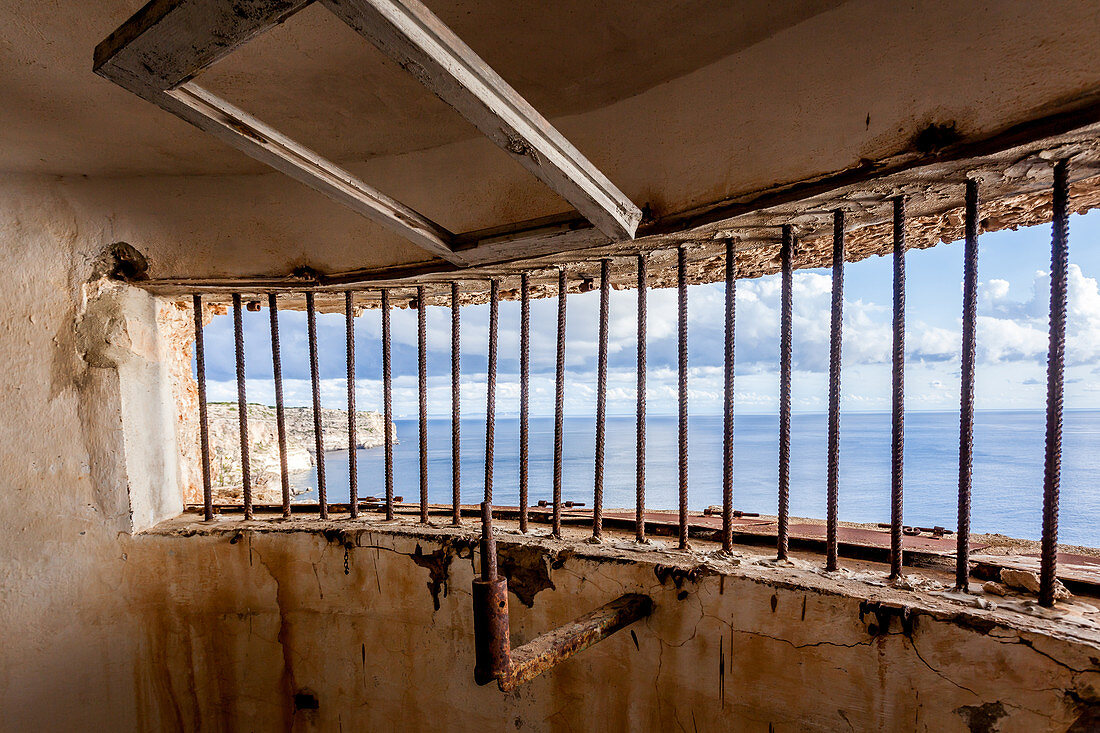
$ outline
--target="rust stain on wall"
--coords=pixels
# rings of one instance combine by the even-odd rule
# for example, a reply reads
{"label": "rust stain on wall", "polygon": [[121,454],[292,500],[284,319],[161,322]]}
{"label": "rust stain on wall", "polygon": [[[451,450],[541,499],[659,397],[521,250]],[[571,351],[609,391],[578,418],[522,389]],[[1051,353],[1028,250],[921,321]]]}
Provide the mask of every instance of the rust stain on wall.
{"label": "rust stain on wall", "polygon": [[500,570],[508,580],[508,588],[527,608],[533,608],[535,596],[540,592],[547,589],[554,590],[556,587],[551,577],[552,567],[562,567],[551,559],[551,554],[546,550],[536,546],[524,544],[498,545],[498,564]]}
{"label": "rust stain on wall", "polygon": [[425,554],[420,544],[417,543],[414,553],[410,556],[417,565],[429,570],[429,579],[427,586],[432,596],[435,610],[440,610],[440,590],[445,598],[448,593],[448,582],[450,566],[454,557],[454,551],[450,545],[444,545],[438,550]]}

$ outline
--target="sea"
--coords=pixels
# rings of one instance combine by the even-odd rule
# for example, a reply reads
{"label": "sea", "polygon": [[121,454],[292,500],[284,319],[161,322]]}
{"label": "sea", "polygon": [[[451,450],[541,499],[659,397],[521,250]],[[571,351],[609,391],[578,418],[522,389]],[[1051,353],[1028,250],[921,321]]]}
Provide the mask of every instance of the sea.
{"label": "sea", "polygon": [[[978,411],[975,416],[973,464],[972,531],[1037,540],[1041,536],[1045,419],[1043,410],[1027,411]],[[957,527],[959,421],[957,412],[910,412],[905,415],[904,520],[906,525]],[[890,413],[851,413],[841,416],[839,480],[839,516],[846,522],[890,522],[891,420]],[[1098,547],[1100,538],[1100,410],[1067,410],[1064,416],[1059,524],[1059,542]],[[734,509],[773,515],[777,512],[778,458],[778,417],[753,413],[735,418]],[[791,423],[790,516],[824,519],[826,510],[827,414],[795,413]],[[698,415],[689,417],[689,507],[695,511],[721,504],[723,417]],[[650,510],[678,507],[677,417],[651,416],[646,421],[646,504]],[[604,492],[605,509],[635,507],[635,418],[607,417]],[[562,498],[592,505],[595,421],[593,417],[567,417],[564,421]],[[519,419],[496,418],[493,501],[499,505],[518,505]],[[529,424],[529,502],[552,499],[554,419],[532,418]],[[485,418],[461,420],[461,502],[480,502],[484,491]],[[431,503],[451,503],[451,420],[427,420],[428,461],[428,498]],[[395,493],[414,503],[419,497],[418,420],[396,420],[398,441],[394,451]],[[384,448],[357,451],[359,496],[384,496]],[[330,503],[349,500],[348,452],[344,450],[325,454],[326,486]],[[293,475],[298,501],[316,501],[316,471]]]}

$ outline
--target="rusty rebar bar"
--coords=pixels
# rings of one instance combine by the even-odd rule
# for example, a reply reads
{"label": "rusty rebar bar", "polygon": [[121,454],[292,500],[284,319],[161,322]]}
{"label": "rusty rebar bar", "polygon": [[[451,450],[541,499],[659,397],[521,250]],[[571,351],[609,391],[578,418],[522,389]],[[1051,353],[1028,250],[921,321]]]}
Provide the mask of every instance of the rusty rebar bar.
{"label": "rusty rebar bar", "polygon": [[427,356],[426,333],[426,304],[425,300],[426,290],[424,286],[418,286],[416,291],[417,319],[418,395],[419,435],[419,488],[420,522],[425,524],[429,522],[428,503],[428,447],[427,424]]}
{"label": "rusty rebar bar", "polygon": [[1039,601],[1042,606],[1054,606],[1056,587],[1061,449],[1064,373],[1065,339],[1068,281],[1069,190],[1068,185],[1069,168],[1067,159],[1056,162],[1054,170],[1052,219],[1051,288],[1050,300],[1047,404],[1040,581]]}
{"label": "rusty rebar bar", "polygon": [[593,516],[593,538],[600,539],[602,534],[602,519],[604,484],[605,441],[606,423],[606,405],[610,284],[610,260],[605,258],[601,262],[600,302],[598,344],[597,389],[596,420]]}
{"label": "rusty rebar bar", "polygon": [[198,389],[200,448],[203,489],[204,521],[213,521],[212,481],[211,472],[208,416],[205,367],[205,354],[203,332],[203,309],[200,295],[196,294],[193,297],[193,309],[195,332],[196,379]]}
{"label": "rusty rebar bar", "polygon": [[[482,556],[481,560],[482,582],[496,581],[498,574],[498,566],[495,542],[492,532],[492,504],[489,498],[481,503],[481,552]],[[492,461],[486,460],[488,466]],[[491,468],[486,470],[491,472]]]}
{"label": "rusty rebar bar", "polygon": [[496,398],[499,292],[499,281],[493,278],[490,283],[486,396],[486,426],[484,484],[484,501],[491,511],[493,498],[494,460],[495,438],[495,402]]}
{"label": "rusty rebar bar", "polygon": [[838,209],[833,216],[832,285],[830,335],[830,357],[828,411],[827,505],[826,570],[832,571],[838,568],[838,514],[839,492],[840,422],[840,391],[843,315],[843,286],[845,247],[845,213]]}
{"label": "rusty rebar bar", "polygon": [[319,515],[321,519],[328,519],[327,491],[325,477],[325,452],[323,436],[323,423],[320,388],[314,293],[308,290],[305,295],[306,299],[310,370],[312,391],[312,404],[315,439]]}
{"label": "rusty rebar bar", "polygon": [[723,414],[723,475],[722,542],[723,550],[729,553],[732,549],[733,531],[733,510],[735,401],[734,397],[735,377],[734,348],[735,328],[736,280],[736,264],[735,241],[731,238],[726,240],[725,259],[725,316]]}
{"label": "rusty rebar bar", "polygon": [[242,488],[245,519],[253,519],[253,512],[250,467],[250,454],[248,440],[248,427],[244,345],[241,295],[234,292],[233,299],[236,374],[238,397],[238,417],[241,452],[242,480]]}
{"label": "rusty rebar bar", "polygon": [[589,647],[607,638],[619,630],[649,615],[653,608],[653,601],[647,596],[630,593],[622,596],[593,611],[544,634],[510,651],[508,663],[498,678],[498,687],[505,692],[514,690]]}
{"label": "rusty rebar bar", "polygon": [[555,402],[555,428],[553,452],[553,508],[552,531],[554,537],[561,537],[561,507],[564,418],[564,396],[567,300],[567,278],[565,268],[561,267],[558,271],[558,297]]}
{"label": "rusty rebar bar", "polygon": [[645,513],[645,500],[646,426],[646,380],[647,364],[646,343],[647,321],[647,262],[644,254],[637,254],[637,378],[636,401],[636,538],[638,542],[646,542]]}
{"label": "rusty rebar bar", "polygon": [[348,443],[349,495],[350,517],[358,518],[357,460],[355,381],[354,308],[353,299],[353,294],[350,290],[345,292],[346,358],[347,377]]}
{"label": "rusty rebar bar", "polygon": [[528,452],[529,430],[529,384],[530,362],[530,314],[528,273],[521,273],[520,375],[519,478],[519,527],[522,534],[528,531],[528,488],[529,473]]}
{"label": "rusty rebar bar", "polygon": [[389,291],[381,290],[381,330],[382,352],[383,393],[385,480],[385,494],[386,520],[394,520],[394,498],[392,406],[391,349],[390,306]]}
{"label": "rusty rebar bar", "polygon": [[688,376],[688,300],[686,252],[686,246],[678,246],[677,251],[677,300],[678,306],[677,329],[678,353],[678,471],[679,549],[687,549],[688,545]]}
{"label": "rusty rebar bar", "polygon": [[780,378],[779,451],[777,536],[777,557],[783,561],[788,558],[789,482],[791,390],[792,318],[793,307],[792,290],[792,262],[794,243],[793,227],[785,224],[782,229],[781,260],[782,279],[781,296]]}
{"label": "rusty rebar bar", "polygon": [[276,415],[277,438],[280,460],[280,471],[282,510],[283,518],[291,518],[290,493],[290,486],[287,456],[285,415],[281,359],[277,297],[275,293],[268,293],[268,301],[271,336],[273,374]]}
{"label": "rusty rebar bar", "polygon": [[891,528],[890,577],[895,579],[901,577],[903,564],[902,534],[903,522],[904,399],[905,333],[905,263],[906,235],[905,231],[906,201],[902,195],[893,200],[893,307],[892,360],[892,432],[891,455]]}
{"label": "rusty rebar bar", "polygon": [[461,486],[461,443],[460,420],[460,359],[461,355],[460,332],[460,295],[458,282],[451,282],[451,391],[452,413],[451,417],[452,437],[452,526],[461,526],[460,500]]}
{"label": "rusty rebar bar", "polygon": [[956,560],[956,589],[964,591],[969,589],[969,538],[971,506],[973,432],[975,343],[977,303],[978,231],[978,182],[974,179],[967,179],[965,190],[965,232],[960,406],[958,521]]}

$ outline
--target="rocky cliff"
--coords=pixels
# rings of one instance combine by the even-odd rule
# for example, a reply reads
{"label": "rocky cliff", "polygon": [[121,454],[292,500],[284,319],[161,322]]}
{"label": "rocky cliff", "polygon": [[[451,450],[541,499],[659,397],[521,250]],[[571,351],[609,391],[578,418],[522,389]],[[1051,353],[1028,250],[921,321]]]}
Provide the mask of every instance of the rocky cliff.
{"label": "rocky cliff", "polygon": [[[212,403],[208,408],[211,449],[211,468],[215,502],[240,502],[242,480],[238,409],[236,403]],[[280,459],[278,446],[275,408],[251,403],[247,412],[251,477],[254,503],[281,503]],[[307,407],[289,407],[284,409],[286,432],[288,472],[293,473],[308,471],[315,463],[315,441],[312,409]],[[322,429],[325,451],[346,450],[348,446],[347,411],[338,409],[322,409]],[[374,448],[384,444],[383,415],[372,411],[356,411],[356,443],[358,448]],[[396,441],[396,429],[391,422],[390,430]]]}

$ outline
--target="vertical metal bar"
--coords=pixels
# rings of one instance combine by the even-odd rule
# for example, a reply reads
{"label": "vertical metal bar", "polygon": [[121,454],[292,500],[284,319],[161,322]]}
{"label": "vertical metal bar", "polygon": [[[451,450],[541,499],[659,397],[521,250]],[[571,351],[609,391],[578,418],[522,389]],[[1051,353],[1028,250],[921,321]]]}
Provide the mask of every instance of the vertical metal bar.
{"label": "vertical metal bar", "polygon": [[678,459],[679,491],[679,549],[688,549],[688,419],[687,415],[688,395],[688,377],[687,324],[688,307],[687,298],[686,247],[680,246],[677,250],[678,324]]}
{"label": "vertical metal bar", "polygon": [[637,259],[637,377],[636,400],[636,541],[646,543],[645,510],[646,419],[646,379],[647,357],[646,353],[647,311],[647,262],[644,254],[638,254]]}
{"label": "vertical metal bar", "polygon": [[484,502],[491,514],[493,495],[495,433],[495,401],[496,395],[498,312],[499,284],[496,279],[491,279],[490,285],[486,395],[486,432],[484,486]]}
{"label": "vertical metal bar", "polygon": [[312,403],[315,437],[315,446],[317,466],[317,485],[320,519],[328,519],[328,513],[327,492],[325,478],[325,452],[323,436],[323,425],[320,392],[320,386],[316,329],[316,315],[314,303],[314,292],[305,293],[307,310],[307,322],[312,393]]}
{"label": "vertical metal bar", "polygon": [[554,538],[561,536],[562,467],[563,438],[564,428],[564,391],[566,334],[567,281],[565,268],[561,267],[558,272],[558,305],[556,367],[555,402],[555,428],[553,466],[553,522],[552,529]]}
{"label": "vertical metal bar", "polygon": [[354,311],[353,306],[353,295],[351,291],[345,291],[346,348],[348,421],[349,498],[350,512],[351,518],[357,518],[359,508],[357,484],[357,459],[355,377]]}
{"label": "vertical metal bar", "polygon": [[418,386],[419,408],[419,481],[420,523],[428,523],[428,478],[427,474],[428,462],[427,418],[427,363],[425,286],[417,286],[418,353]]}
{"label": "vertical metal bar", "polygon": [[244,351],[243,325],[240,294],[234,292],[233,297],[236,370],[240,443],[241,449],[242,483],[244,510],[245,519],[253,519],[253,513],[250,470],[250,455],[248,441],[248,427]]}
{"label": "vertical metal bar", "polygon": [[385,510],[386,520],[394,520],[393,444],[392,420],[391,340],[390,327],[390,302],[388,290],[381,290],[381,307],[382,355],[384,418],[385,480],[386,506]]}
{"label": "vertical metal bar", "polygon": [[206,386],[205,367],[205,355],[203,333],[203,313],[200,295],[196,294],[193,297],[193,308],[195,331],[195,348],[199,411],[200,450],[202,466],[204,521],[212,521],[213,517],[212,490]]}
{"label": "vertical metal bar", "polygon": [[782,277],[781,302],[780,375],[779,454],[778,487],[777,555],[780,560],[788,559],[789,480],[791,393],[792,319],[793,304],[792,295],[792,259],[794,243],[793,227],[785,224],[782,229],[781,260]]}
{"label": "vertical metal bar", "polygon": [[902,195],[893,200],[893,329],[892,352],[892,425],[891,480],[891,578],[898,578],[902,575],[903,561],[902,536],[903,510],[904,407],[905,327],[905,261],[906,239],[905,233],[906,201]]}
{"label": "vertical metal bar", "polygon": [[482,535],[481,541],[482,561],[481,568],[483,581],[492,581],[496,579],[498,574],[498,566],[495,542],[492,535],[492,511],[491,502],[485,500],[481,505],[482,513],[481,517]]}
{"label": "vertical metal bar", "polygon": [[1051,284],[1049,327],[1048,379],[1041,560],[1039,601],[1042,606],[1052,607],[1055,601],[1060,472],[1067,289],[1069,215],[1068,160],[1060,160],[1054,167],[1052,226]]}
{"label": "vertical metal bar", "polygon": [[287,461],[286,435],[279,330],[277,297],[275,293],[269,293],[268,298],[272,351],[273,374],[276,412],[277,438],[280,458],[280,473],[282,496],[282,513],[284,518],[291,518],[289,475]]}
{"label": "vertical metal bar", "polygon": [[834,213],[834,223],[832,265],[832,288],[831,311],[828,435],[827,500],[827,548],[826,569],[830,571],[838,569],[838,529],[840,426],[840,385],[841,369],[844,259],[845,255],[845,216],[843,211],[837,209]]}
{"label": "vertical metal bar", "polygon": [[736,285],[736,262],[735,243],[732,238],[726,240],[725,263],[725,314],[723,426],[724,430],[723,449],[723,479],[722,540],[723,550],[729,553],[732,549],[733,525],[734,433],[734,387],[735,371],[734,356]]}
{"label": "vertical metal bar", "polygon": [[520,512],[519,525],[521,533],[526,533],[528,528],[528,481],[529,475],[528,454],[530,343],[530,318],[528,273],[521,274],[521,319],[520,342],[520,398],[519,495]]}
{"label": "vertical metal bar", "polygon": [[974,179],[967,179],[965,193],[965,231],[963,309],[961,365],[958,518],[956,561],[956,589],[966,591],[969,586],[969,538],[971,505],[975,342],[977,301],[978,231],[978,182]]}
{"label": "vertical metal bar", "polygon": [[596,423],[593,513],[593,537],[598,540],[602,534],[602,517],[603,503],[606,415],[606,403],[608,348],[610,281],[610,260],[605,258],[601,262],[601,281],[599,318]]}
{"label": "vertical metal bar", "polygon": [[459,526],[461,522],[460,502],[461,476],[460,393],[460,313],[459,286],[457,282],[451,282],[451,331],[452,349],[451,358],[452,414],[451,418],[452,430],[452,526]]}

